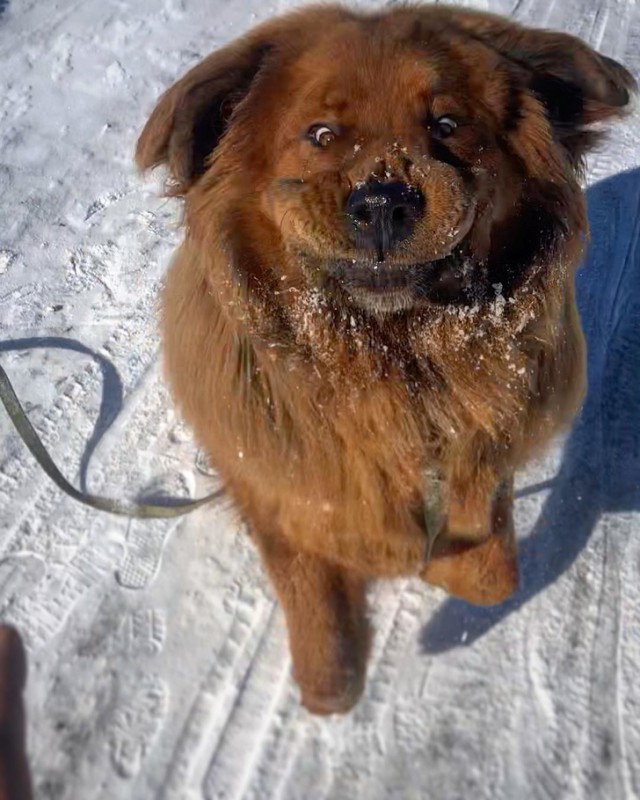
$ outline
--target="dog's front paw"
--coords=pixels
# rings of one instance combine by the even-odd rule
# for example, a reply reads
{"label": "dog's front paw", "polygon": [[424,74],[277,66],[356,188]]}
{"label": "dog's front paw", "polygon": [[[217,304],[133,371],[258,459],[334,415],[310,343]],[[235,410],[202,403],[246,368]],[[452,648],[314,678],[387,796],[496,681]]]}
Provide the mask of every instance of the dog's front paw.
{"label": "dog's front paw", "polygon": [[448,547],[440,549],[437,555],[431,558],[421,574],[421,578],[434,585],[439,586],[451,594],[475,605],[493,605],[503,602],[518,589],[518,570],[516,549],[513,542],[501,536],[493,535],[478,544],[453,540]]}
{"label": "dog's front paw", "polygon": [[302,704],[310,713],[323,716],[347,713],[356,705],[362,694],[364,686],[364,674],[355,669],[348,669],[337,672],[328,680],[307,684],[299,682]]}

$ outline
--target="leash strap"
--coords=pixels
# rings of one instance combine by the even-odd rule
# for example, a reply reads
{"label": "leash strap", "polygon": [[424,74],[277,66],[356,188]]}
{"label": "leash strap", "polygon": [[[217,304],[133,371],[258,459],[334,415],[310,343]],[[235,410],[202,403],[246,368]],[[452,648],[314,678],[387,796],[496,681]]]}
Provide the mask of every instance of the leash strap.
{"label": "leash strap", "polygon": [[196,500],[172,499],[170,505],[139,503],[100,496],[82,492],[69,483],[56,466],[28,418],[20,402],[4,369],[0,366],[0,398],[13,424],[24,442],[36,460],[52,481],[64,492],[77,501],[92,508],[116,515],[136,518],[155,519],[168,519],[185,515],[204,505],[219,499],[224,493],[222,489]]}

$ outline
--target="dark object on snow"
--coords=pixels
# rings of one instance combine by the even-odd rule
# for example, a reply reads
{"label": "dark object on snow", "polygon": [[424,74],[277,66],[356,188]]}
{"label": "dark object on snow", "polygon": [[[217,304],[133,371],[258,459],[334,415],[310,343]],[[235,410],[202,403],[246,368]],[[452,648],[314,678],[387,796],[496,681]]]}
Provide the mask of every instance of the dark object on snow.
{"label": "dark object on snow", "polygon": [[27,669],[25,652],[19,635],[16,630],[3,624],[0,628],[0,800],[32,800],[31,783],[26,755],[25,730],[25,716],[22,695],[25,686]]}

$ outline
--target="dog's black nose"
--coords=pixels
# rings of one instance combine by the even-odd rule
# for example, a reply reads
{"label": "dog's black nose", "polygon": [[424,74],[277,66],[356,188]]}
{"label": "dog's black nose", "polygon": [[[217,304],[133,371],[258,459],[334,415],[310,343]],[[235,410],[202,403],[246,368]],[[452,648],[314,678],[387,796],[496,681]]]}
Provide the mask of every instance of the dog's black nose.
{"label": "dog's black nose", "polygon": [[400,182],[368,182],[351,191],[346,204],[346,211],[355,229],[355,242],[358,249],[375,250],[381,261],[385,252],[393,249],[397,244],[411,235],[417,221],[424,212],[425,202],[423,194],[416,188]]}

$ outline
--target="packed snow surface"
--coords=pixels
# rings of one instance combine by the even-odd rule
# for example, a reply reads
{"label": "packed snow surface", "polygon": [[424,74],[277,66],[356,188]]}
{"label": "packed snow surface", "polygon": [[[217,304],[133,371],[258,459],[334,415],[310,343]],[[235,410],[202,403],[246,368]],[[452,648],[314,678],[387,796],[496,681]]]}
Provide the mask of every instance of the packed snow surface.
{"label": "packed snow surface", "polygon": [[[314,719],[301,708],[292,682],[283,617],[233,509],[223,504],[178,521],[138,522],[92,512],[62,495],[42,473],[0,412],[0,617],[19,626],[29,650],[28,735],[37,798],[74,800],[321,799],[538,800],[635,798],[640,792],[640,129],[633,116],[589,162],[588,199],[593,234],[587,263],[579,278],[579,298],[590,347],[590,392],[584,411],[570,436],[520,476],[517,512],[524,585],[514,600],[494,610],[476,610],[414,580],[374,585],[370,599],[376,635],[366,694],[353,714],[339,719]],[[159,198],[159,178],[143,181],[131,165],[135,139],[160,92],[203,56],[260,20],[291,7],[289,3],[217,0],[0,0],[0,356],[44,441],[70,479],[110,495],[203,494],[213,485],[188,431],[176,416],[160,377],[155,304],[162,275],[180,235],[178,203]],[[639,73],[640,15],[634,0],[496,0],[476,5],[513,16],[516,20],[571,31]]]}

